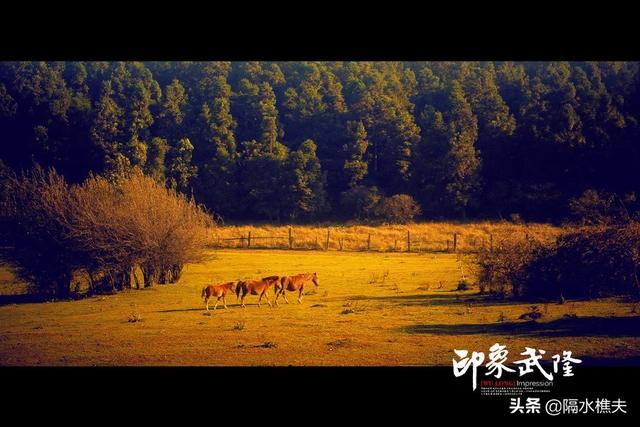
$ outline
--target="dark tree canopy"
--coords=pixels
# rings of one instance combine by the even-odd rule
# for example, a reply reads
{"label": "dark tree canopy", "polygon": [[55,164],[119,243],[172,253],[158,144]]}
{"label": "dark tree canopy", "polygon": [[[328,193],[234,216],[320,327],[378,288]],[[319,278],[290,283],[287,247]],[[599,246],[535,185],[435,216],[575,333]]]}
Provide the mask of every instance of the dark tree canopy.
{"label": "dark tree canopy", "polygon": [[308,220],[366,218],[367,199],[406,194],[420,205],[423,218],[508,218],[515,213],[528,220],[561,220],[570,218],[583,194],[609,194],[632,211],[638,209],[640,149],[640,75],[637,62],[148,62],[0,62],[0,161],[17,172],[37,164],[54,167],[71,183],[81,182],[94,173],[114,180],[138,166],[154,179],[191,196],[227,220]]}

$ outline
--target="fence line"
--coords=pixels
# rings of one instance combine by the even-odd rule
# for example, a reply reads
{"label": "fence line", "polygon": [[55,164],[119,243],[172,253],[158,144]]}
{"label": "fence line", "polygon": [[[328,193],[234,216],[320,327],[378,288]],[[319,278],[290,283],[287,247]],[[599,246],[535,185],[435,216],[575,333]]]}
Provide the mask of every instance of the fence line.
{"label": "fence line", "polygon": [[[493,234],[488,234],[487,238],[480,238],[473,236],[469,236],[463,240],[465,244],[462,248],[463,237],[458,233],[451,233],[449,238],[441,240],[424,239],[407,229],[406,236],[399,235],[392,237],[394,242],[392,248],[388,245],[376,245],[376,236],[371,233],[367,233],[355,238],[351,235],[347,238],[334,230],[327,228],[326,233],[317,233],[311,238],[307,235],[305,239],[297,242],[292,227],[289,227],[287,235],[254,236],[250,230],[246,235],[241,235],[237,237],[216,237],[210,247],[215,248],[249,248],[272,249],[292,249],[352,251],[399,252],[447,252],[451,253],[468,252],[473,253],[485,249],[493,250]],[[235,245],[225,245],[225,242],[239,242]],[[348,242],[350,247],[346,248]]]}

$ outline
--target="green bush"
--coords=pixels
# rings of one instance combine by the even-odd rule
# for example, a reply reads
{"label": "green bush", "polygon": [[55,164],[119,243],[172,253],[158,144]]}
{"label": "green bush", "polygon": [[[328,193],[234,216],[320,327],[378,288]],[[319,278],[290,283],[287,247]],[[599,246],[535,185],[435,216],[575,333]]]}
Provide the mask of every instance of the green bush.
{"label": "green bush", "polygon": [[421,209],[419,205],[411,196],[404,194],[397,194],[390,197],[384,198],[380,201],[376,209],[376,216],[386,222],[395,223],[407,223],[413,221],[415,217],[421,214]]}
{"label": "green bush", "polygon": [[376,213],[376,209],[382,198],[381,194],[377,187],[356,186],[346,191],[341,193],[340,204],[344,216],[348,218],[355,218],[359,220],[366,219],[372,219]]}

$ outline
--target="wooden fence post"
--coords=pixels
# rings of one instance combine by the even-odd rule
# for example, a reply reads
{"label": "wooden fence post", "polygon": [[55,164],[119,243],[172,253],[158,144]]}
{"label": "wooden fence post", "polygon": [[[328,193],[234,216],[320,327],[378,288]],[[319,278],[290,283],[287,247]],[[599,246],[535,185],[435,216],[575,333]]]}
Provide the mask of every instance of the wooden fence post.
{"label": "wooden fence post", "polygon": [[288,235],[289,247],[291,249],[293,245],[292,231],[292,227],[290,226],[288,231]]}
{"label": "wooden fence post", "polygon": [[457,233],[454,233],[453,236],[453,252],[456,252],[457,250]]}
{"label": "wooden fence post", "polygon": [[411,250],[411,245],[410,232],[411,231],[407,230],[407,252],[410,252]]}
{"label": "wooden fence post", "polygon": [[247,248],[250,248],[251,244],[251,231],[248,232],[247,243]]}
{"label": "wooden fence post", "polygon": [[241,236],[240,239],[240,248],[244,248],[244,241],[245,237],[243,236]]}
{"label": "wooden fence post", "polygon": [[397,239],[395,239],[394,242],[394,251],[397,251]]}
{"label": "wooden fence post", "polygon": [[327,229],[326,246],[325,250],[329,251],[330,237],[330,229]]}
{"label": "wooden fence post", "polygon": [[493,235],[494,234],[490,233],[490,252],[493,252]]}
{"label": "wooden fence post", "polygon": [[368,234],[367,246],[367,250],[370,250],[371,248],[371,233]]}

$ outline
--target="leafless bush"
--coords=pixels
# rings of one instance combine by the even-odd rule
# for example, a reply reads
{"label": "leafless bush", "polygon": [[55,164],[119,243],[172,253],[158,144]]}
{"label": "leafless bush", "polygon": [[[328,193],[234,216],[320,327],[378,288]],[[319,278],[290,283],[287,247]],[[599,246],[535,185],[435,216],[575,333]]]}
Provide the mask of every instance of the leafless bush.
{"label": "leafless bush", "polygon": [[640,223],[633,221],[611,225],[591,226],[568,230],[559,237],[554,248],[542,254],[527,269],[531,279],[527,289],[529,294],[543,296],[558,296],[578,298],[587,298],[617,295],[631,295],[637,297],[640,293],[640,284],[638,273],[640,266]]}
{"label": "leafless bush", "polygon": [[129,323],[135,323],[143,321],[141,316],[138,312],[134,312],[129,315],[128,320]]}
{"label": "leafless bush", "polygon": [[12,247],[10,251],[3,251],[3,258],[14,267],[17,274],[20,278],[35,286],[41,293],[69,297],[70,283],[74,269],[79,267],[83,260],[81,255],[75,252],[70,238],[67,219],[71,214],[68,202],[69,188],[62,177],[53,171],[44,172],[39,166],[30,171],[19,176],[8,172],[2,175],[2,205],[0,211],[0,245]]}
{"label": "leafless bush", "polygon": [[576,219],[584,225],[591,224],[603,224],[608,223],[612,220],[612,216],[616,207],[615,202],[615,196],[607,193],[597,191],[592,189],[588,189],[579,196],[570,200],[569,207],[572,214]]}
{"label": "leafless bush", "polygon": [[625,223],[607,224],[566,229],[553,244],[543,244],[530,238],[523,239],[501,245],[495,251],[482,251],[479,255],[480,275],[479,280],[481,290],[502,294],[538,298],[555,298],[564,303],[564,298],[588,298],[617,295],[631,295],[637,298],[640,294],[640,281],[638,275],[640,268],[640,222],[630,221]]}
{"label": "leafless bush", "polygon": [[543,243],[529,237],[525,238],[512,237],[499,241],[493,250],[483,249],[478,253],[479,275],[478,282],[481,294],[486,292],[503,296],[507,295],[520,296],[523,287],[527,280],[525,268],[537,255],[545,247]]}
{"label": "leafless bush", "polygon": [[145,286],[151,286],[154,282],[163,283],[173,283],[179,280],[184,264],[202,260],[207,241],[207,228],[213,226],[212,218],[192,200],[173,189],[168,189],[138,171],[129,179],[120,184],[120,191],[124,195],[122,209],[129,210],[134,233],[138,233],[142,237],[140,249],[143,255],[140,265],[143,272]]}
{"label": "leafless bush", "polygon": [[141,269],[145,288],[156,283],[171,283],[179,280],[184,264],[202,260],[207,239],[207,229],[213,225],[211,217],[192,200],[144,175],[140,170],[134,170],[129,176],[114,182],[99,176],[91,177],[81,185],[70,186],[54,171],[45,172],[39,167],[19,177],[10,175],[2,178],[3,194],[0,221],[2,244],[15,248],[6,255],[9,262],[17,267],[20,276],[35,285],[41,291],[52,289],[58,296],[67,297],[72,274],[77,270],[84,270],[89,274],[91,291],[118,290],[131,286],[132,280],[139,286],[135,271]]}

